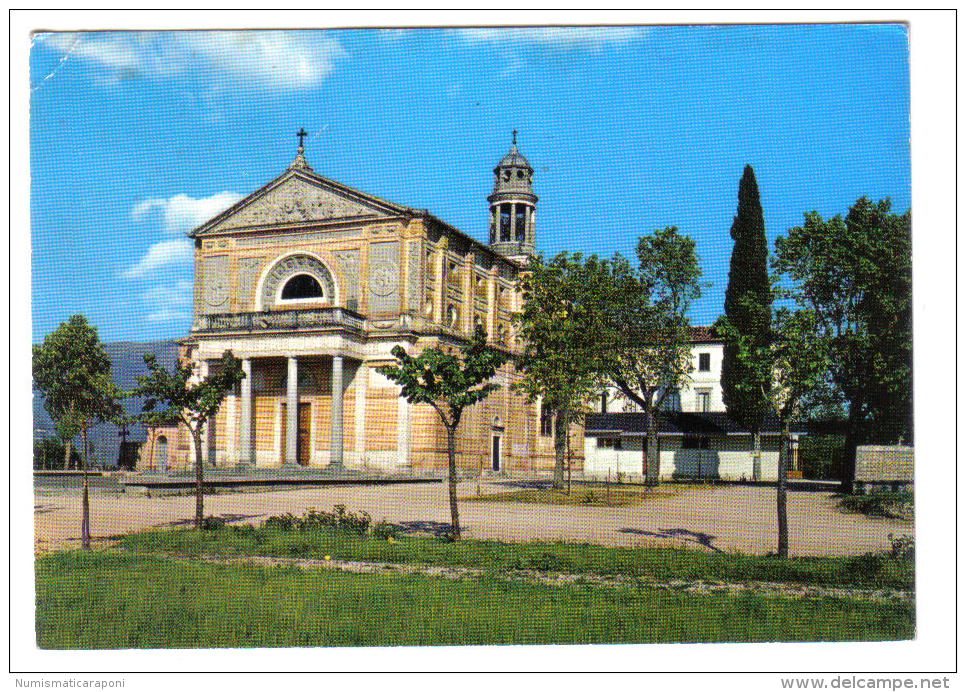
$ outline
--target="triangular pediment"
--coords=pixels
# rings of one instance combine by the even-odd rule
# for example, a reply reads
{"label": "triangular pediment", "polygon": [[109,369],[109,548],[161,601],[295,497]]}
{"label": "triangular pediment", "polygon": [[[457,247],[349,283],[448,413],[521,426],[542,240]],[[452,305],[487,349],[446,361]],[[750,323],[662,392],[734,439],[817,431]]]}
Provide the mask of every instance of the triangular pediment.
{"label": "triangular pediment", "polygon": [[241,201],[197,229],[195,235],[204,235],[238,229],[279,225],[286,225],[341,219],[361,219],[394,216],[404,211],[402,208],[311,174],[289,172]]}

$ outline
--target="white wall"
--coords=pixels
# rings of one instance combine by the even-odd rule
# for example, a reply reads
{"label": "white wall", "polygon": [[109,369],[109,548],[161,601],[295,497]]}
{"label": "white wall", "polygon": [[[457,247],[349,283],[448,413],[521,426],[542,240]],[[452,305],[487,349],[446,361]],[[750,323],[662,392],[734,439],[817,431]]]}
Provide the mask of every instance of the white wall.
{"label": "white wall", "polygon": [[[753,473],[752,444],[750,435],[731,435],[711,438],[708,450],[681,449],[681,436],[661,437],[660,475],[663,480],[678,477],[699,476],[717,478],[724,480],[751,480]],[[584,477],[602,479],[607,478],[616,479],[618,473],[622,473],[629,480],[637,480],[642,476],[643,462],[642,437],[622,438],[622,449],[598,447],[596,437],[585,437]],[[777,480],[779,436],[762,436],[761,480]]]}
{"label": "white wall", "polygon": [[[691,375],[691,383],[679,391],[682,412],[698,412],[697,390],[710,390],[710,412],[726,412],[720,381],[723,356],[723,344],[718,342],[694,344],[692,348],[692,362],[694,370]],[[639,407],[632,402],[627,401],[623,394],[615,386],[607,389],[608,400],[607,409],[608,413],[639,412]],[[706,371],[699,371],[699,356],[702,352],[710,355],[710,369]],[[598,399],[592,408],[598,413],[602,409]]]}

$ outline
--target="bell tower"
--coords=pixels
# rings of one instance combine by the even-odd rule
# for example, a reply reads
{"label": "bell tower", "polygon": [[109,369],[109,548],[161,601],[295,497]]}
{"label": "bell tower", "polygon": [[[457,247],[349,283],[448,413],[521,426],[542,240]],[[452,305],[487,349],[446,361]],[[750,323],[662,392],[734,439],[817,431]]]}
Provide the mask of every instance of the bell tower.
{"label": "bell tower", "polygon": [[517,149],[517,131],[514,129],[511,150],[501,159],[494,169],[494,192],[486,198],[490,204],[490,219],[489,244],[495,251],[514,260],[525,262],[529,256],[535,253],[535,205],[538,198],[533,192],[532,181],[533,169]]}

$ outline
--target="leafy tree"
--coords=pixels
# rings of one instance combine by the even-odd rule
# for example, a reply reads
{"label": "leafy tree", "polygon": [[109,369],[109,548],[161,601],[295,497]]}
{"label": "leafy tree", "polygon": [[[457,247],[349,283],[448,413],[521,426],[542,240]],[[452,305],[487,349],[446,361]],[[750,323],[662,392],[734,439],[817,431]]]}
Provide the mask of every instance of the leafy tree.
{"label": "leafy tree", "polygon": [[595,255],[584,262],[580,254],[570,255],[564,251],[547,263],[542,256],[533,258],[517,284],[524,298],[522,310],[511,317],[519,328],[518,336],[522,343],[522,352],[516,361],[516,367],[524,376],[512,388],[525,394],[529,404],[541,398],[544,405],[554,412],[555,450],[554,488],[562,488],[564,483],[565,447],[570,424],[581,417],[587,409],[590,399],[599,393],[604,386],[597,346],[601,317],[597,304],[601,292],[611,288],[600,284],[609,280],[608,273]]}
{"label": "leafy tree", "polygon": [[792,310],[782,307],[772,315],[772,326],[762,340],[760,334],[742,334],[726,317],[718,321],[718,329],[735,348],[735,359],[750,375],[741,386],[749,386],[747,382],[765,382],[760,391],[764,399],[777,416],[781,432],[776,503],[778,526],[778,557],[788,557],[787,482],[790,424],[801,416],[803,402],[814,389],[822,386],[827,375],[828,362],[826,341],[816,331],[815,314],[809,310]]}
{"label": "leafy tree", "polygon": [[[772,293],[768,270],[768,248],[765,235],[763,214],[755,174],[751,165],[746,165],[739,184],[737,210],[730,232],[734,243],[724,305],[725,316],[734,330],[760,345],[767,345],[770,328]],[[760,427],[770,407],[763,393],[768,386],[767,380],[755,380],[755,371],[745,368],[737,355],[737,346],[726,339],[724,346],[721,380],[724,403],[731,418],[742,423],[753,435],[753,473],[756,478],[760,475],[761,442]]]}
{"label": "leafy tree", "polygon": [[121,416],[121,409],[116,400],[122,395],[111,379],[111,363],[104,351],[95,328],[90,326],[83,315],[78,314],[73,316],[45,338],[43,344],[34,346],[32,350],[33,386],[44,395],[44,406],[54,422],[59,437],[66,442],[64,468],[68,466],[71,454],[70,440],[79,432],[82,440],[82,453],[83,483],[81,532],[83,549],[90,549],[90,507],[87,468],[87,432],[93,426]]}
{"label": "leafy tree", "polygon": [[[226,394],[245,378],[240,361],[229,350],[224,352],[219,370],[202,379],[198,364],[188,362],[176,364],[171,372],[160,366],[154,354],[145,354],[144,358],[149,374],[137,377],[138,385],[131,395],[146,397],[142,407],[142,414],[137,417],[148,425],[167,425],[174,419],[180,420],[187,428],[193,439],[196,464],[196,503],[195,528],[201,528],[203,520],[203,486],[204,478],[202,436],[206,425],[217,413]],[[158,409],[159,403],[165,407]]]}
{"label": "leafy tree", "polygon": [[462,350],[460,355],[445,352],[438,347],[426,348],[416,357],[410,356],[403,347],[396,345],[391,352],[399,364],[379,367],[376,371],[401,386],[400,396],[406,398],[410,404],[428,404],[435,409],[447,431],[448,447],[449,493],[453,540],[460,540],[461,535],[456,490],[456,466],[455,437],[464,409],[482,401],[500,386],[489,381],[508,359],[507,355],[486,346],[487,333],[478,326],[471,340]]}
{"label": "leafy tree", "polygon": [[[827,342],[832,382],[846,403],[848,414],[846,445],[852,454],[861,441],[883,444],[912,441],[911,214],[893,215],[889,199],[873,203],[863,196],[853,204],[844,220],[839,214],[826,222],[816,212],[806,213],[803,226],[790,229],[787,236],[777,240],[774,268],[792,281],[794,299],[814,312],[818,332]],[[855,466],[846,463],[842,482],[850,485]]]}
{"label": "leafy tree", "polygon": [[675,227],[669,227],[639,239],[637,250],[639,268],[636,274],[619,254],[601,268],[609,279],[609,288],[601,290],[597,304],[603,317],[598,343],[602,369],[611,381],[646,413],[647,433],[645,473],[650,482],[656,482],[659,474],[657,415],[667,397],[689,382],[692,369],[689,324],[686,315],[691,303],[700,297],[703,285],[700,281],[701,272],[693,240],[679,234]]}

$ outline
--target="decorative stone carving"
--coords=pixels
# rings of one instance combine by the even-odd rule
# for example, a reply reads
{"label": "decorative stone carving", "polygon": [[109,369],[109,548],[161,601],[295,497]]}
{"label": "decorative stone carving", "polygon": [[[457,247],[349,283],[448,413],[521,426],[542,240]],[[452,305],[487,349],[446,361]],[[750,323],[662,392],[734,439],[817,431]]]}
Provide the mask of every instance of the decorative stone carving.
{"label": "decorative stone carving", "polygon": [[252,258],[243,258],[238,260],[237,299],[239,308],[250,305],[252,300],[252,291],[253,285],[257,277],[259,269],[264,261],[263,257],[254,257]]}
{"label": "decorative stone carving", "polygon": [[408,305],[410,310],[414,311],[418,311],[421,303],[422,291],[421,271],[422,267],[421,258],[422,253],[419,240],[409,242],[408,283]]}
{"label": "decorative stone carving", "polygon": [[322,262],[309,255],[291,255],[277,262],[265,279],[262,290],[262,307],[267,308],[274,305],[279,288],[289,279],[297,274],[307,274],[313,277],[318,281],[324,292],[326,301],[333,302],[335,297],[335,283],[329,270]]}
{"label": "decorative stone carving", "polygon": [[390,313],[397,312],[399,308],[399,294],[398,290],[399,272],[399,242],[394,240],[386,242],[374,242],[369,244],[369,312],[374,313]]}
{"label": "decorative stone carving", "polygon": [[294,234],[273,234],[266,236],[251,238],[241,238],[235,241],[238,247],[251,247],[267,245],[302,244],[359,236],[362,232],[358,229],[341,230]]}
{"label": "decorative stone carving", "polygon": [[222,221],[210,230],[214,231],[260,225],[268,225],[340,218],[359,217],[374,217],[382,215],[378,210],[296,178],[291,178]]}
{"label": "decorative stone carving", "polygon": [[383,260],[373,268],[370,273],[370,289],[374,295],[382,297],[393,294],[397,290],[399,268],[397,263],[391,260]]}
{"label": "decorative stone carving", "polygon": [[359,256],[360,252],[357,248],[334,253],[341,266],[346,283],[345,288],[345,292],[346,306],[353,310],[358,310],[359,284]]}
{"label": "decorative stone carving", "polygon": [[205,257],[204,262],[204,283],[203,294],[206,307],[205,312],[210,313],[217,313],[226,312],[229,308],[228,301],[230,280],[227,255]]}

